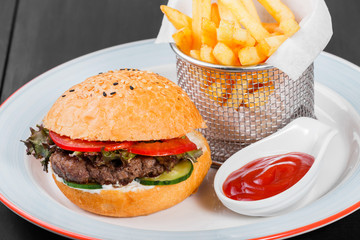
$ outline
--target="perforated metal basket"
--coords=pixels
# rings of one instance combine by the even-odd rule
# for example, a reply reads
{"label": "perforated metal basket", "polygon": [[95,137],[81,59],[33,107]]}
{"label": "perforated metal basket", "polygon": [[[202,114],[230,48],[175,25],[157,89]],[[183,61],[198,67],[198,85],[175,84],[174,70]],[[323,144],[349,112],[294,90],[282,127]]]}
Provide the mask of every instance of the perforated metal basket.
{"label": "perforated metal basket", "polygon": [[294,119],[300,117],[314,117],[314,83],[313,64],[307,68],[300,78],[295,80],[291,79],[282,71],[272,66],[265,64],[247,67],[231,67],[206,63],[192,58],[181,52],[175,45],[170,44],[176,55],[176,61],[178,83],[188,94],[207,123],[208,128],[200,130],[208,140],[212,154],[213,165],[218,166],[237,151],[277,131]]}

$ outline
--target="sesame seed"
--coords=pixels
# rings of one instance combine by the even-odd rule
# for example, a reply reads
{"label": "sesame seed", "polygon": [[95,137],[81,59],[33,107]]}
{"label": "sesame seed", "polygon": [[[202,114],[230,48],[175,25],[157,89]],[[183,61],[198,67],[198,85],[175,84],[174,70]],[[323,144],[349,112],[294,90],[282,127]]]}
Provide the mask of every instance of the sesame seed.
{"label": "sesame seed", "polygon": [[103,96],[106,97],[107,96],[106,92],[103,92]]}
{"label": "sesame seed", "polygon": [[134,90],[134,87],[130,85],[129,89],[130,87],[130,90]]}
{"label": "sesame seed", "polygon": [[114,86],[118,85],[118,82],[114,82],[113,84]]}
{"label": "sesame seed", "polygon": [[99,76],[101,74],[103,74],[103,72],[99,72]]}
{"label": "sesame seed", "polygon": [[62,95],[62,97],[65,97],[67,95]]}
{"label": "sesame seed", "polygon": [[110,95],[112,95],[116,94],[116,92],[111,92]]}
{"label": "sesame seed", "polygon": [[68,91],[70,92],[74,92],[76,90],[72,89],[70,90]]}

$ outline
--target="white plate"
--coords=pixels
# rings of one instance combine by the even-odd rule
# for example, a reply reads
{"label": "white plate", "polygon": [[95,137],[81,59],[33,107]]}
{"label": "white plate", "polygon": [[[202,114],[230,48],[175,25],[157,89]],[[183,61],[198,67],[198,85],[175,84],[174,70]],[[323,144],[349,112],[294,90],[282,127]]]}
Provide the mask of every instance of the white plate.
{"label": "white plate", "polygon": [[85,212],[73,205],[62,195],[48,175],[43,172],[39,162],[25,154],[25,146],[19,141],[29,136],[29,127],[38,124],[54,102],[66,89],[90,76],[109,70],[127,67],[151,70],[175,80],[175,57],[167,44],[154,45],[152,39],[113,47],[84,56],[59,66],[41,75],[27,84],[10,97],[0,108],[0,160],[0,200],[11,209],[26,219],[49,230],[75,238],[81,238],[124,239],[180,239],[195,238],[199,239],[256,238],[264,237],[273,238],[291,236],[315,229],[338,219],[360,208],[360,168],[359,163],[360,103],[357,98],[360,87],[360,69],[356,66],[332,55],[324,53],[319,56],[315,63],[316,75],[315,95],[316,99],[316,114],[319,120],[338,129],[340,133],[328,150],[326,159],[328,163],[322,171],[314,188],[304,201],[301,208],[281,216],[268,218],[246,217],[232,212],[224,207],[216,197],[212,185],[215,169],[211,170],[197,193],[174,207],[149,216],[122,219],[102,217]]}

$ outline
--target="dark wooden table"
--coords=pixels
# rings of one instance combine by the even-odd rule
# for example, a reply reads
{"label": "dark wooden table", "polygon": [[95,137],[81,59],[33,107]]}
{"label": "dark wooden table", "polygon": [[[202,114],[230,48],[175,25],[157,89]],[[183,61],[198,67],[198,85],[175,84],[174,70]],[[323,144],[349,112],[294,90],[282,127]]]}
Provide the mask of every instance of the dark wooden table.
{"label": "dark wooden table", "polygon": [[[7,99],[14,91],[38,75],[62,63],[85,54],[107,47],[129,42],[156,37],[162,18],[162,14],[159,9],[159,4],[165,4],[168,0],[28,0],[0,0],[0,103]],[[332,16],[334,33],[331,41],[325,50],[359,65],[360,65],[360,29],[358,25],[360,21],[360,1],[356,0],[326,0]],[[62,237],[40,228],[16,215],[5,206],[0,203],[0,239],[64,239]],[[360,239],[360,215],[358,211],[338,221],[314,231],[298,236],[293,239]]]}

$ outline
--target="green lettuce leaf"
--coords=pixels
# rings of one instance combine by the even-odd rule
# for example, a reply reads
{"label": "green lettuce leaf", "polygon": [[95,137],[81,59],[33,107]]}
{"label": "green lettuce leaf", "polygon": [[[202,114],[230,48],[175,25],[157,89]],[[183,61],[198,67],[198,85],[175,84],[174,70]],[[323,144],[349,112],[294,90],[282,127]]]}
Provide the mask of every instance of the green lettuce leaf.
{"label": "green lettuce leaf", "polygon": [[43,167],[44,171],[48,172],[48,165],[49,159],[52,153],[55,152],[56,146],[53,142],[49,136],[49,133],[47,129],[40,125],[37,125],[38,130],[36,130],[30,127],[31,135],[27,140],[23,141],[26,147],[27,147],[26,152],[28,155],[32,155],[36,158],[39,159],[43,159],[41,163]]}

